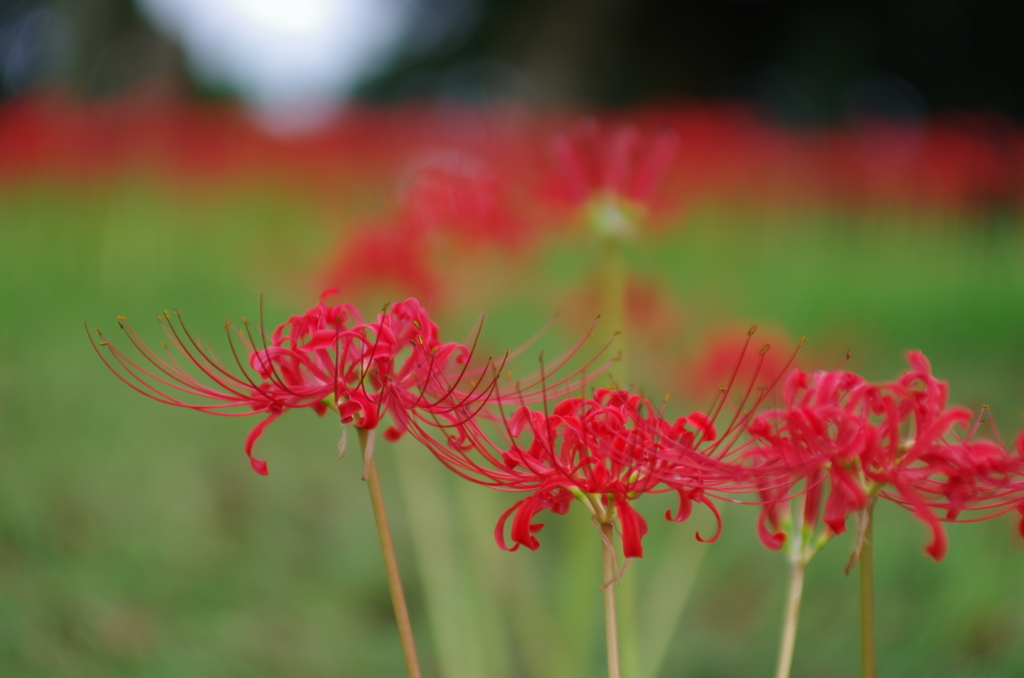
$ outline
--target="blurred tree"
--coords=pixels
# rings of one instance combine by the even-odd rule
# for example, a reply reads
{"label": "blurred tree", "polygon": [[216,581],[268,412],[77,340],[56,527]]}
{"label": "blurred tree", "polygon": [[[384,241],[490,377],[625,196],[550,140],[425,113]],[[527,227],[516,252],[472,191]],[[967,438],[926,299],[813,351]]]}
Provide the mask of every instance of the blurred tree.
{"label": "blurred tree", "polygon": [[[489,0],[477,28],[461,45],[403,62],[364,88],[365,96],[384,100],[431,93],[450,96],[470,63],[504,64],[504,69],[483,69],[502,81],[477,83],[472,94],[490,89],[506,95],[508,70],[520,73],[518,88],[540,103],[624,105],[661,98],[736,98],[756,101],[786,123],[824,123],[840,121],[863,110],[899,117],[918,111],[970,108],[992,110],[1022,120],[1024,113],[1024,44],[1016,33],[1024,21],[1024,4],[1010,0],[977,0],[961,4],[951,0],[711,0],[678,3],[669,0]],[[899,84],[886,91],[871,85],[880,79]]]}

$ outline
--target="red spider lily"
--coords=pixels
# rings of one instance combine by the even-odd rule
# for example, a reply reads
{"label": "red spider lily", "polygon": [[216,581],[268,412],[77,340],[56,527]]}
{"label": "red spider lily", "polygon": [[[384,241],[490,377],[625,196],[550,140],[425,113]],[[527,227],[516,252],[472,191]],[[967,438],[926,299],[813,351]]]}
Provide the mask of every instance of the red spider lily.
{"label": "red spider lily", "polygon": [[[530,493],[529,497],[516,502],[500,516],[495,532],[496,541],[503,550],[517,550],[521,544],[534,551],[541,545],[535,535],[544,525],[532,522],[536,515],[546,509],[560,515],[567,512],[574,498],[585,505],[599,523],[618,523],[622,534],[624,554],[628,557],[643,557],[642,538],[647,531],[647,523],[630,502],[642,494],[679,491],[683,501],[679,514],[688,513],[691,496],[700,490],[692,487],[690,495],[665,482],[666,478],[682,479],[682,472],[655,451],[668,429],[647,400],[629,391],[597,389],[592,398],[570,396],[561,400],[549,411],[538,411],[521,404],[508,418],[499,406],[499,413],[484,415],[497,425],[497,437],[487,436],[478,420],[445,429],[448,434],[443,440],[420,427],[412,429],[417,439],[425,443],[448,468],[467,480],[506,491]],[[697,414],[692,420],[680,419],[670,433],[680,440],[707,423]],[[505,540],[505,523],[512,516],[510,547]]]}
{"label": "red spider lily", "polygon": [[670,168],[677,145],[676,134],[669,129],[646,137],[633,126],[623,125],[606,134],[595,124],[589,124],[573,134],[562,134],[552,141],[552,154],[560,177],[561,193],[571,204],[587,207],[589,219],[594,226],[609,234],[627,235],[637,217],[649,208],[655,192]]}
{"label": "red spider lily", "polygon": [[[714,536],[699,541],[715,541],[721,532],[721,518],[712,500],[734,491],[754,491],[754,484],[742,468],[728,460],[746,445],[744,422],[765,396],[751,397],[752,386],[735,406],[737,413],[720,436],[713,422],[728,402],[735,372],[709,414],[694,412],[670,423],[644,397],[622,390],[597,389],[592,398],[572,394],[551,400],[552,391],[545,389],[543,369],[540,376],[543,411],[528,408],[519,394],[500,394],[496,386],[492,401],[496,408],[482,410],[475,420],[428,430],[415,425],[409,430],[451,470],[468,480],[505,491],[531,493],[504,512],[495,530],[499,547],[512,551],[523,545],[535,550],[540,544],[534,535],[543,525],[531,522],[542,509],[565,514],[574,498],[582,502],[600,523],[619,523],[626,557],[641,557],[646,523],[629,503],[643,493],[676,492],[680,498],[678,510],[666,512],[666,518],[680,523],[689,517],[694,503],[703,503],[715,514],[718,525]],[[512,515],[511,547],[506,545],[503,526]],[[505,406],[513,402],[517,407],[510,417],[506,415]],[[498,431],[495,437],[483,432],[489,423]],[[560,387],[572,385],[565,377],[555,384]],[[755,328],[751,328],[745,352]]]}
{"label": "red spider lily", "polygon": [[394,287],[404,294],[412,293],[436,303],[447,302],[451,291],[444,286],[445,272],[450,273],[453,255],[459,262],[464,254],[488,247],[499,247],[504,253],[525,251],[525,245],[539,233],[535,219],[525,219],[521,201],[512,200],[509,171],[499,171],[497,163],[483,155],[456,148],[450,148],[423,156],[407,168],[400,182],[397,209],[388,216],[359,226],[339,243],[338,252],[325,273],[326,279],[346,292],[358,293],[370,286]]}
{"label": "red spider lily", "polygon": [[452,148],[426,157],[409,168],[401,189],[400,207],[403,221],[412,229],[424,235],[447,234],[456,237],[460,244],[488,244],[514,247],[528,234],[529,228],[513,208],[508,193],[507,181],[494,165],[481,156]]}
{"label": "red spider lily", "polygon": [[[910,351],[908,357],[911,368],[890,387],[896,397],[883,400],[888,431],[888,448],[871,450],[879,455],[865,460],[866,475],[877,486],[881,487],[880,496],[889,499],[910,510],[930,526],[934,538],[926,551],[939,561],[946,553],[947,539],[940,521],[961,522],[959,515],[965,511],[979,512],[981,516],[963,520],[970,523],[1007,512],[1020,505],[1022,498],[1020,475],[1024,467],[1019,456],[1011,456],[1002,444],[988,440],[974,440],[983,416],[975,419],[969,409],[961,407],[947,407],[949,383],[933,378],[929,361],[918,351]],[[902,441],[896,442],[897,434],[894,412],[902,431]],[[953,431],[954,424],[966,429],[962,436]]]}
{"label": "red spider lily", "polygon": [[[750,454],[760,462],[758,467],[766,478],[774,475],[771,487],[761,491],[764,508],[758,526],[760,538],[770,548],[779,550],[788,537],[780,531],[781,514],[801,480],[807,482],[803,497],[802,524],[813,530],[821,517],[833,535],[845,532],[846,516],[867,506],[868,494],[863,477],[861,459],[866,447],[878,444],[879,432],[870,417],[875,388],[857,375],[845,371],[819,372],[811,377],[799,370],[792,370],[781,393],[786,407],[767,412],[751,422],[750,431],[765,447],[757,447]],[[825,490],[824,481],[827,477],[831,490],[824,507],[824,515],[820,516]]]}
{"label": "red spider lily", "polygon": [[[160,318],[167,334],[164,358],[147,346],[122,317],[118,323],[144,360],[133,359],[102,338],[94,347],[107,366],[123,381],[138,392],[157,401],[224,416],[267,415],[247,436],[244,448],[255,471],[265,476],[267,463],[252,456],[252,447],[268,425],[287,410],[307,407],[322,415],[329,407],[337,410],[343,423],[370,429],[376,428],[385,412],[391,412],[397,421],[407,420],[409,409],[420,408],[440,417],[451,416],[451,402],[468,402],[472,396],[485,399],[489,392],[475,387],[468,395],[459,390],[471,351],[462,345],[439,342],[437,328],[414,298],[397,304],[378,316],[378,321],[364,324],[351,304],[328,306],[323,302],[334,290],[327,291],[316,306],[277,327],[268,340],[261,328],[257,338],[247,320],[238,335],[249,358],[243,361],[228,322],[225,327],[235,367],[226,366],[187,329],[177,312],[177,327],[166,310]],[[100,350],[101,346],[109,351],[109,359]]]}
{"label": "red spider lily", "polygon": [[[779,532],[779,511],[793,496],[802,495],[804,525],[814,527],[827,489],[822,518],[832,534],[844,533],[847,516],[865,509],[876,496],[891,500],[910,510],[930,528],[933,538],[925,551],[939,561],[948,549],[942,521],[955,521],[964,510],[983,511],[986,518],[1016,508],[1021,498],[1014,480],[1021,469],[1020,458],[1009,455],[1003,447],[991,441],[974,439],[978,424],[968,428],[974,418],[967,408],[948,406],[948,383],[933,378],[928,360],[917,351],[907,353],[911,369],[894,382],[875,385],[848,371],[819,372],[811,376],[794,369],[783,388],[784,407],[765,413],[752,422],[749,430],[761,443],[750,454],[766,477],[774,477],[772,489],[764,493],[764,510],[758,527],[762,540],[770,548],[779,549],[787,536]],[[965,429],[963,436],[954,433],[954,425]],[[802,481],[806,484],[801,493],[793,490]]]}
{"label": "red spider lily", "polygon": [[634,126],[624,125],[604,134],[595,123],[585,126],[574,134],[558,135],[552,143],[552,152],[562,179],[566,197],[580,205],[598,194],[606,194],[641,205],[649,202],[671,166],[677,143],[676,135],[668,130],[644,137]]}
{"label": "red spider lily", "polygon": [[438,297],[441,284],[437,272],[431,269],[427,254],[429,244],[421,232],[409,227],[400,217],[389,220],[379,220],[362,225],[341,243],[337,253],[325,271],[324,278],[345,294],[358,294],[373,286],[394,289],[426,299],[434,300]]}

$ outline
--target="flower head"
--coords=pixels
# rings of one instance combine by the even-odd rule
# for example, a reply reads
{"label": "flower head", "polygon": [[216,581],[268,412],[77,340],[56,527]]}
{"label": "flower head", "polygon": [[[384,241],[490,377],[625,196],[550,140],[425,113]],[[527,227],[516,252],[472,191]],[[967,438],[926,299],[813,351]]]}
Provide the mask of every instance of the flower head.
{"label": "flower head", "polygon": [[562,195],[571,203],[584,208],[589,223],[603,235],[626,236],[632,233],[635,223],[643,217],[672,162],[677,146],[677,136],[668,130],[646,136],[632,126],[623,125],[605,133],[595,124],[588,124],[574,133],[557,136],[552,142],[551,149],[560,179]]}
{"label": "flower head", "polygon": [[269,337],[243,317],[243,328],[234,334],[230,322],[225,325],[234,366],[224,363],[185,326],[180,314],[165,312],[160,317],[167,337],[163,356],[146,345],[122,317],[118,323],[142,359],[128,355],[102,338],[93,344],[102,360],[119,378],[139,393],[164,403],[225,416],[266,415],[247,435],[244,448],[258,474],[267,474],[266,462],[252,457],[253,446],[268,425],[288,409],[309,408],[321,415],[329,409],[337,410],[343,424],[354,424],[370,430],[377,427],[385,413],[390,413],[400,427],[414,409],[431,411],[434,416],[451,417],[456,409],[486,395],[486,389],[460,389],[471,348],[439,340],[437,327],[414,298],[395,304],[381,313],[375,322],[365,323],[350,304],[327,305],[324,301],[334,290],[326,291],[316,306],[278,326]]}
{"label": "flower head", "polygon": [[[499,519],[494,536],[502,550],[516,550],[520,545],[535,550],[540,544],[535,535],[544,525],[533,522],[536,515],[544,510],[563,515],[576,499],[584,505],[598,523],[617,524],[622,534],[624,554],[628,557],[643,556],[642,539],[648,528],[645,520],[630,503],[642,494],[680,491],[665,479],[681,478],[672,464],[657,453],[661,437],[669,430],[659,423],[661,415],[641,396],[622,390],[597,389],[592,397],[568,396],[542,411],[521,404],[506,417],[504,412],[491,417],[498,435],[488,436],[479,420],[450,428],[443,441],[420,430],[416,437],[425,442],[444,464],[464,478],[505,491],[528,493],[528,497],[515,502]],[[694,436],[694,423],[684,419],[677,422],[672,436]],[[510,547],[505,540],[505,524],[511,516]]]}
{"label": "flower head", "polygon": [[[915,351],[908,353],[909,370],[892,382],[876,384],[845,370],[821,371],[811,375],[794,369],[783,388],[783,407],[764,413],[752,422],[750,430],[760,443],[748,453],[764,474],[766,487],[760,529],[762,539],[770,548],[779,548],[787,536],[779,530],[778,512],[798,496],[803,504],[803,525],[814,527],[820,515],[832,535],[844,532],[847,516],[865,510],[876,497],[886,498],[913,512],[933,533],[926,551],[940,561],[948,547],[942,521],[955,521],[963,511],[982,511],[986,517],[1013,509],[1020,501],[1013,479],[1020,470],[1019,460],[994,441],[974,438],[978,427],[969,409],[948,405],[948,384],[935,378],[924,355]],[[765,522],[777,531],[768,531]]]}

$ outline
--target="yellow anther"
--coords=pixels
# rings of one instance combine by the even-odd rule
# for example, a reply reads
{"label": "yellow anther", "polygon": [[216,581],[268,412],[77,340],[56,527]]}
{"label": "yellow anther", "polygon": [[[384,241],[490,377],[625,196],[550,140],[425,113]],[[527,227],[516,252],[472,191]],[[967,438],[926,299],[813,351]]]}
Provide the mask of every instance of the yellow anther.
{"label": "yellow anther", "polygon": [[163,315],[159,315],[159,313],[157,317],[159,322],[163,322],[164,320],[164,319]]}
{"label": "yellow anther", "polygon": [[422,326],[418,319],[413,319],[412,323],[417,330],[422,330]]}
{"label": "yellow anther", "polygon": [[100,336],[102,336],[102,334],[101,330],[97,327],[98,328],[94,328],[95,332]]}
{"label": "yellow anther", "polygon": [[233,321],[229,320],[231,319],[226,319],[225,325],[224,326],[224,330],[227,331],[229,330],[231,326]]}
{"label": "yellow anther", "polygon": [[244,324],[248,326],[250,323],[248,319],[244,316],[241,316],[241,319]]}
{"label": "yellow anther", "polygon": [[770,344],[765,344],[765,346],[759,351],[759,355],[763,356],[764,355],[770,350]]}
{"label": "yellow anther", "polygon": [[102,341],[98,342],[100,346],[107,346],[108,344],[109,343],[104,340],[100,340]]}
{"label": "yellow anther", "polygon": [[849,349],[846,354],[846,359],[848,360],[851,358],[852,354],[852,349]]}
{"label": "yellow anther", "polygon": [[164,316],[166,319],[170,319],[170,315],[168,311],[165,309],[163,312]]}
{"label": "yellow anther", "polygon": [[126,317],[122,315],[120,315],[116,316],[117,319],[123,321],[127,321],[127,319]]}
{"label": "yellow anther", "polygon": [[754,324],[753,326],[752,324],[748,330],[748,336],[752,336],[757,330],[758,325]]}
{"label": "yellow anther", "polygon": [[799,341],[798,344],[798,348],[803,346],[805,342],[806,338],[806,336],[802,336]]}

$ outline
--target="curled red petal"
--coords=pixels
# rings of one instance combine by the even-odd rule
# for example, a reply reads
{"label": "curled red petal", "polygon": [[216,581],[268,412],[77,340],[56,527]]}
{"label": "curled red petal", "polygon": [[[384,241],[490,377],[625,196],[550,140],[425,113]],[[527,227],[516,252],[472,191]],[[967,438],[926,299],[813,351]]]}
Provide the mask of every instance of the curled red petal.
{"label": "curled red petal", "polygon": [[711,543],[716,541],[720,536],[722,529],[722,518],[717,508],[711,500],[705,496],[700,499],[701,503],[705,504],[713,513],[716,519],[717,525],[716,531],[712,537],[708,539],[703,539],[698,531],[695,535],[697,540],[702,543]]}
{"label": "curled red petal", "polygon": [[932,520],[925,519],[932,531],[932,541],[925,549],[928,554],[937,562],[943,559],[948,550],[948,538],[943,527],[930,511],[926,511]]}
{"label": "curled red petal", "polygon": [[760,514],[758,522],[758,531],[759,537],[764,545],[771,550],[780,550],[786,542],[787,537],[784,532],[773,532],[768,528],[767,521],[769,509],[765,508]]}
{"label": "curled red petal", "polygon": [[521,502],[513,518],[510,535],[513,541],[523,545],[532,550],[537,550],[541,544],[533,535],[544,527],[543,523],[532,523],[533,517],[544,508],[544,496],[533,495]]}
{"label": "curled red petal", "polygon": [[250,460],[252,468],[260,475],[268,475],[268,470],[266,462],[253,457],[252,452],[252,448],[267,426],[279,416],[278,414],[269,414],[266,418],[251,429],[246,438],[245,443],[245,451]]}
{"label": "curled red petal", "polygon": [[516,502],[501,515],[496,525],[494,534],[497,545],[504,551],[515,551],[519,548],[519,544],[515,543],[512,547],[508,546],[505,540],[504,531],[505,525],[508,518],[512,513],[516,511],[525,500],[521,500]]}
{"label": "curled red petal", "polygon": [[622,498],[616,497],[616,504],[622,533],[623,555],[628,558],[639,558],[643,556],[642,538],[646,535],[648,528],[646,521],[641,514],[634,509]]}
{"label": "curled red petal", "polygon": [[934,560],[941,561],[948,550],[948,538],[940,520],[920,497],[909,488],[896,486],[912,506],[913,513],[928,526],[932,533],[932,540],[925,550]]}
{"label": "curled red petal", "polygon": [[400,439],[404,432],[405,431],[400,430],[394,426],[390,426],[384,431],[383,436],[387,441],[391,442],[395,442]]}
{"label": "curled red petal", "polygon": [[680,501],[680,505],[674,517],[671,510],[667,510],[665,515],[667,520],[675,522],[683,522],[688,519],[692,512],[692,501],[688,493],[683,490],[678,490]]}

